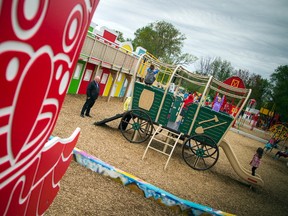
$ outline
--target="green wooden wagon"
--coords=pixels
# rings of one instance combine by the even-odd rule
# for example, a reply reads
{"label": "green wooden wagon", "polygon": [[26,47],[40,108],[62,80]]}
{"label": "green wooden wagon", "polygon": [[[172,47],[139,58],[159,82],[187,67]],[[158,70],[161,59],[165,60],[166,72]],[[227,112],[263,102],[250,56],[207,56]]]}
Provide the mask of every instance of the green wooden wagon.
{"label": "green wooden wagon", "polygon": [[[221,141],[236,119],[247,101],[251,93],[251,89],[237,88],[237,81],[231,85],[221,82],[212,77],[198,75],[189,71],[183,67],[164,64],[154,59],[147,55],[143,55],[139,60],[133,77],[132,96],[132,102],[127,112],[121,114],[121,120],[119,127],[124,137],[131,143],[141,143],[150,139],[142,158],[144,159],[149,148],[168,156],[164,169],[166,168],[175,148],[178,143],[182,144],[182,155],[185,162],[194,169],[201,170],[205,170],[210,168],[216,164],[219,156],[219,151],[218,146]],[[233,110],[229,113],[213,111],[206,101],[207,95],[216,95],[220,94],[233,104]],[[181,111],[183,104],[183,96],[177,93],[177,89],[190,88],[196,89],[201,96],[200,100],[196,103],[191,103],[188,108],[184,116],[180,116]],[[151,86],[144,84],[138,75],[139,67],[143,72],[143,67],[153,63],[161,70],[156,80],[155,85]],[[176,86],[176,90],[171,91],[170,85]],[[158,147],[152,144],[156,142]]]}

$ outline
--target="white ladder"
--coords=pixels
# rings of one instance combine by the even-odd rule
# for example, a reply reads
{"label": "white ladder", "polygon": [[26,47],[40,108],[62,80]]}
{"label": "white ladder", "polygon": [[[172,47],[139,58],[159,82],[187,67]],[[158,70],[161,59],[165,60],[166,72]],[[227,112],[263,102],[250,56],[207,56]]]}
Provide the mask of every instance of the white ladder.
{"label": "white ladder", "polygon": [[[165,155],[168,156],[168,159],[165,165],[164,169],[165,171],[168,164],[176,146],[180,138],[183,134],[183,133],[178,134],[178,133],[171,132],[171,131],[162,127],[162,125],[159,125],[158,127],[151,138],[148,144],[142,157],[142,161],[144,159],[147,152],[149,148]],[[151,146],[151,144],[153,140],[155,140],[164,145],[163,149],[161,150]],[[165,136],[166,136],[166,140],[165,142],[161,140],[156,138],[155,136],[161,132],[168,132],[167,134],[163,133],[160,133]],[[170,152],[171,153],[166,153],[167,147],[168,147],[172,148]],[[176,141],[172,144],[169,144],[170,139]]]}

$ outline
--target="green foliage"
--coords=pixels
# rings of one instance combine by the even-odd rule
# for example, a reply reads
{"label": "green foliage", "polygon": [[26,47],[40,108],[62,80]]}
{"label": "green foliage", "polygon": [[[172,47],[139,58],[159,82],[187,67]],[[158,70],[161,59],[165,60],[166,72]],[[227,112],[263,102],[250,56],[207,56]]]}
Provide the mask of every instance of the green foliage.
{"label": "green foliage", "polygon": [[271,76],[271,80],[273,87],[273,101],[275,102],[276,108],[275,110],[280,114],[281,118],[282,121],[286,121],[287,123],[288,118],[288,114],[287,110],[288,104],[288,86],[287,82],[288,78],[288,65],[283,65],[285,66],[279,66]]}
{"label": "green foliage", "polygon": [[186,66],[196,61],[197,61],[198,58],[197,57],[187,53],[183,53],[185,54],[176,54],[171,58],[169,57],[165,59],[165,57],[160,59],[165,62],[165,63],[178,65],[179,64],[183,65],[183,66],[187,65]]}
{"label": "green foliage", "polygon": [[[192,84],[188,81],[184,79],[181,79],[181,86],[188,92],[203,92],[205,88],[205,86],[200,86]],[[181,72],[178,74],[182,76],[181,77],[187,78],[189,81],[189,75],[187,73]],[[173,82],[177,85],[179,85],[180,81],[180,78],[176,78]]]}
{"label": "green foliage", "polygon": [[232,67],[231,63],[226,60],[223,60],[219,57],[212,62],[212,75],[217,79],[221,81],[223,81],[230,77],[231,77],[233,71],[233,67]]}
{"label": "green foliage", "polygon": [[268,80],[267,79],[263,79],[260,75],[252,74],[246,81],[246,88],[248,88],[252,89],[252,92],[250,98],[251,98],[255,99],[257,103],[256,108],[259,109],[264,106],[264,104],[271,100],[271,91],[270,93],[271,86]]}
{"label": "green foliage", "polygon": [[234,73],[234,75],[240,77],[243,81],[245,83],[246,87],[249,85],[249,81],[250,73],[248,70],[238,69],[240,70],[235,70]]}
{"label": "green foliage", "polygon": [[162,83],[160,84],[166,85],[168,82],[170,78],[171,77],[167,74],[160,71],[157,76],[156,79],[156,81]]}
{"label": "green foliage", "polygon": [[186,38],[184,34],[183,34],[170,23],[163,21],[159,21],[157,22],[151,23],[144,27],[137,29],[134,34],[136,38],[132,41],[133,47],[141,46],[145,48],[150,53],[162,61],[166,63],[174,64],[178,63],[185,64],[190,64],[197,60],[197,58],[191,54],[185,53],[183,55],[182,51],[183,43]]}
{"label": "green foliage", "polygon": [[197,69],[197,73],[204,75],[211,75],[217,79],[221,81],[223,81],[232,76],[233,70],[233,66],[232,68],[231,63],[226,60],[223,60],[219,57],[215,58],[214,61],[211,57],[207,57],[205,58],[201,58]]}
{"label": "green foliage", "polygon": [[116,30],[114,31],[118,34],[117,39],[117,40],[121,42],[125,42],[127,40],[125,40],[122,32]]}
{"label": "green foliage", "polygon": [[[202,57],[199,62],[198,69],[196,66],[196,73],[204,75],[211,75],[221,81],[222,81],[234,75],[239,77],[244,81],[246,88],[252,88],[252,93],[250,98],[254,98],[257,102],[257,109],[263,107],[271,109],[274,104],[276,105],[276,112],[280,114],[282,121],[288,121],[288,112],[286,111],[288,106],[288,87],[287,83],[288,77],[288,65],[279,66],[271,76],[270,81],[261,77],[261,75],[252,74],[247,70],[234,70],[230,62],[219,57],[215,58],[208,57],[204,58]],[[118,31],[115,31],[119,34],[118,39],[120,42],[131,41],[134,47],[140,46],[145,48],[150,53],[162,61],[169,64],[177,64],[188,65],[195,62],[198,58],[190,54],[181,52],[184,40],[187,38],[171,24],[164,21],[158,21],[136,30],[134,40],[128,39],[125,40],[122,33]],[[204,87],[197,87],[184,80],[183,80],[181,84],[188,92],[202,92]],[[166,84],[170,77],[161,71],[157,76],[157,81]],[[177,84],[177,79],[173,81]]]}

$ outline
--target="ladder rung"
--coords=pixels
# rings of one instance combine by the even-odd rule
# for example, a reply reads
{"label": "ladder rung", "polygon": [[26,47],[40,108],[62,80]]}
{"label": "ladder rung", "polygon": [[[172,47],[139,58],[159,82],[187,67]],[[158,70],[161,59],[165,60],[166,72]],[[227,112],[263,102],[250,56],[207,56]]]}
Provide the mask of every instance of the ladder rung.
{"label": "ladder rung", "polygon": [[[178,134],[170,131],[168,129],[162,128],[162,125],[159,125],[159,126],[153,134],[153,135],[150,140],[148,144],[142,157],[142,161],[143,160],[149,148],[165,155],[168,156],[168,159],[165,165],[164,170],[165,170],[172,155],[174,150],[177,145],[179,138],[183,135],[182,133]],[[163,141],[156,138],[155,135],[160,132],[161,129],[165,131],[168,131],[169,135],[167,134],[161,134],[175,141],[174,144],[175,145],[172,145],[168,143]],[[165,145],[163,150],[160,150],[156,148],[151,146],[151,142],[154,140],[155,140]],[[167,146],[171,147],[172,148],[169,154],[165,152]],[[176,138],[170,136],[171,134],[174,135],[172,134],[176,135]]]}
{"label": "ladder rung", "polygon": [[167,156],[170,156],[170,154],[168,154],[153,147],[150,146],[148,147],[154,150]]}
{"label": "ladder rung", "polygon": [[[167,129],[163,128],[162,131],[164,130],[165,131],[169,132],[169,133],[174,135],[179,136],[180,134],[173,132]],[[168,136],[168,135],[163,134],[163,135]]]}
{"label": "ladder rung", "polygon": [[[162,134],[160,135],[167,137],[176,141],[177,138],[176,138],[170,135]],[[178,138],[178,135],[177,136]]]}
{"label": "ladder rung", "polygon": [[155,140],[162,143],[162,144],[167,145],[171,147],[175,146],[170,144],[169,144],[165,142],[154,137],[153,141],[154,140]]}

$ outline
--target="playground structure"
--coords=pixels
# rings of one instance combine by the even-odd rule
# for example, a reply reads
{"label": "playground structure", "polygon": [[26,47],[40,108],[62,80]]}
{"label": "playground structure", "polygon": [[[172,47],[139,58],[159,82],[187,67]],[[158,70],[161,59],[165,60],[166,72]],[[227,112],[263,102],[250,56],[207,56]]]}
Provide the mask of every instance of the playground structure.
{"label": "playground structure", "polygon": [[288,138],[288,129],[285,125],[281,124],[274,124],[269,130],[271,133],[272,134],[270,140],[265,144],[264,149],[265,153],[270,152],[275,148],[275,149],[279,149],[280,153],[286,146],[286,142]]}
{"label": "playground structure", "polygon": [[[239,163],[227,140],[223,139],[245,105],[251,93],[251,89],[237,88],[235,81],[233,86],[221,82],[212,77],[202,76],[191,72],[179,65],[170,65],[163,63],[145,53],[138,61],[136,69],[133,75],[133,86],[130,105],[128,111],[94,123],[96,125],[102,125],[110,121],[121,118],[119,128],[124,137],[131,143],[141,143],[151,138],[142,157],[143,160],[149,150],[154,150],[168,157],[164,169],[166,169],[171,158],[174,150],[178,144],[182,144],[182,156],[187,165],[196,170],[205,170],[209,169],[215,165],[219,157],[219,146],[223,149],[228,159],[236,173],[243,179],[250,184],[260,185],[264,184],[260,176],[252,176],[249,171],[245,170]],[[178,93],[178,89],[183,89],[189,85],[193,85],[198,87],[198,92],[202,93],[199,102],[190,104],[184,116],[180,115],[183,103],[183,97]],[[212,110],[210,106],[205,106],[206,97],[209,95],[221,95],[225,97],[225,101],[233,101],[231,108],[228,112],[223,112],[224,102],[219,112]],[[139,74],[146,70],[152,63],[160,69],[153,86],[149,86],[142,83]]]}
{"label": "playground structure", "polygon": [[251,116],[252,117],[260,112],[258,111],[260,110],[255,109],[256,105],[257,105],[257,101],[254,99],[249,99],[247,103],[247,105],[244,111],[244,107],[241,114],[240,113],[238,120],[237,118],[237,123],[238,129],[239,127],[244,125],[247,119],[250,123],[252,120]]}

